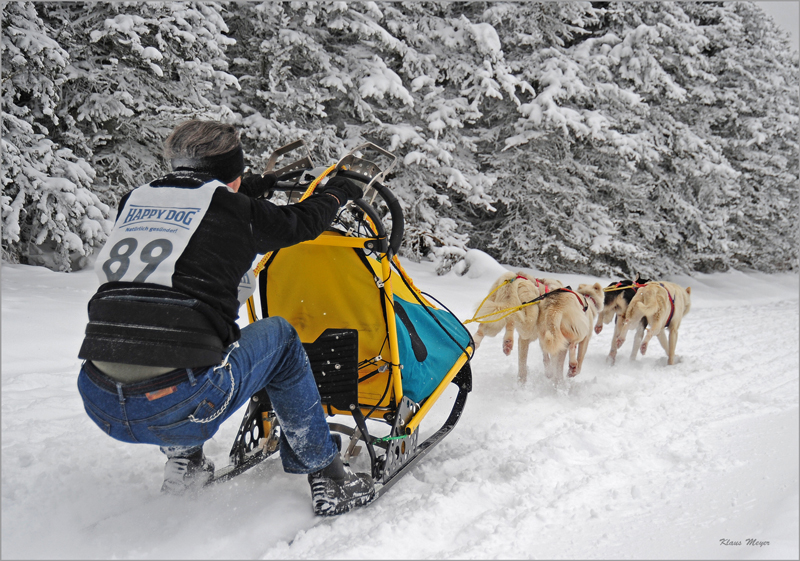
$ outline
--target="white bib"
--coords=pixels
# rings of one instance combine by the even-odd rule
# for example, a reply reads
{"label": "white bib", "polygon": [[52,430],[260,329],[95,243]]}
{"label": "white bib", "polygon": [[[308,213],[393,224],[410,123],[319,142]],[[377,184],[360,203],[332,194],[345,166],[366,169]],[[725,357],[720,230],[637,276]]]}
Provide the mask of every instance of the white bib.
{"label": "white bib", "polygon": [[256,278],[252,270],[248,270],[241,279],[238,288],[238,298],[240,306],[245,304],[250,297],[254,294],[256,287]]}
{"label": "white bib", "polygon": [[196,188],[152,187],[145,185],[136,189],[132,192],[107,241],[97,258],[95,270],[101,283],[115,281],[148,282],[171,287],[175,264],[188,245],[191,238],[208,209],[213,195],[217,188],[226,187],[223,183],[215,180]]}

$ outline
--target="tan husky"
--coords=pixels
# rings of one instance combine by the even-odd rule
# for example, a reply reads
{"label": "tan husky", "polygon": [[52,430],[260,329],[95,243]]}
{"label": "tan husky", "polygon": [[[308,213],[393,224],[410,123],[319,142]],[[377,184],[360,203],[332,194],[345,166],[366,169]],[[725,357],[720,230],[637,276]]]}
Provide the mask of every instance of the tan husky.
{"label": "tan husky", "polygon": [[476,312],[475,317],[485,317],[485,323],[480,323],[474,338],[476,350],[485,336],[494,337],[504,328],[503,351],[507,356],[512,352],[514,331],[518,331],[518,378],[523,384],[527,379],[527,363],[528,349],[531,342],[538,338],[538,326],[539,304],[528,305],[508,315],[506,311],[531,301],[554,289],[564,287],[559,280],[536,278],[524,272],[507,272],[500,276],[491,287],[489,296]]}
{"label": "tan husky", "polygon": [[[689,312],[691,305],[691,287],[684,289],[675,283],[667,282],[651,282],[639,289],[629,304],[616,341],[617,349],[624,343],[627,332],[633,325],[638,325],[631,356],[631,360],[636,360],[637,351],[644,355],[650,340],[653,336],[657,337],[668,356],[668,364],[672,366],[675,362],[675,352],[678,336],[678,330],[684,316]],[[644,337],[645,329],[641,322],[644,318],[647,322],[647,333]],[[668,341],[665,331],[668,327],[669,335]]]}
{"label": "tan husky", "polygon": [[604,291],[599,282],[594,284],[581,284],[576,291],[567,290],[556,292],[542,300],[539,305],[539,318],[538,322],[539,340],[544,357],[545,374],[551,379],[560,380],[563,374],[564,363],[568,352],[570,356],[568,374],[571,378],[580,373],[582,365],[592,333],[592,328],[596,318],[603,309],[604,303]]}

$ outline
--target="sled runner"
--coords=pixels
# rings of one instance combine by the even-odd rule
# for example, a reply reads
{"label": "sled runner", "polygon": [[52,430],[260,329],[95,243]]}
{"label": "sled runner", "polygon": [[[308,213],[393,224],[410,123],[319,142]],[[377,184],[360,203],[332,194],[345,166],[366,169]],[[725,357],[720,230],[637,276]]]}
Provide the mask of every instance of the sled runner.
{"label": "sled runner", "polygon": [[[278,176],[274,198],[290,203],[308,197],[325,177],[340,175],[359,183],[365,195],[342,208],[330,229],[316,239],[267,254],[252,273],[257,277],[258,293],[246,300],[250,323],[261,317],[281,316],[295,327],[307,352],[332,433],[341,439],[342,459],[347,464],[365,448],[378,495],[390,487],[453,429],[461,415],[471,388],[470,360],[475,349],[470,333],[452,313],[416,287],[396,256],[403,238],[404,221],[400,203],[383,183],[397,160],[392,154],[370,143],[359,146],[329,168],[314,168],[305,145],[300,140],[274,152],[265,170]],[[277,451],[281,430],[264,390],[252,397],[230,453],[230,465],[217,471],[212,482],[229,480]],[[451,383],[459,389],[444,425],[427,438],[421,440],[419,426]],[[298,152],[305,154],[274,171],[279,162]],[[375,154],[383,166],[364,158],[363,154]]]}

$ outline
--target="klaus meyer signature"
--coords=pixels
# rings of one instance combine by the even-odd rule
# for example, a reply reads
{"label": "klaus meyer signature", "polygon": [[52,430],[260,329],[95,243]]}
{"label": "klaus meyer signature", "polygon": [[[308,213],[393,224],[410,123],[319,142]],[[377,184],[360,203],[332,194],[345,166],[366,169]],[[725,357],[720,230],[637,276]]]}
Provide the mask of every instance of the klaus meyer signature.
{"label": "klaus meyer signature", "polygon": [[757,546],[761,547],[770,545],[770,541],[764,541],[752,538],[747,539],[743,541],[739,540],[734,540],[723,538],[718,541],[720,541],[720,545],[727,546],[739,546],[743,545],[752,546]]}

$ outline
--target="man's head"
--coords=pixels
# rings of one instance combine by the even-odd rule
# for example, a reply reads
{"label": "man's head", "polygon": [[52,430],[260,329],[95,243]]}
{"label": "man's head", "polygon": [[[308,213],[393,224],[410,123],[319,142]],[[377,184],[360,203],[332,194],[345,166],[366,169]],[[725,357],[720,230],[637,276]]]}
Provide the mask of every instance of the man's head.
{"label": "man's head", "polygon": [[171,161],[173,170],[191,170],[205,173],[237,189],[245,166],[243,152],[238,131],[231,125],[213,121],[191,120],[176,127],[165,143],[164,157]]}

